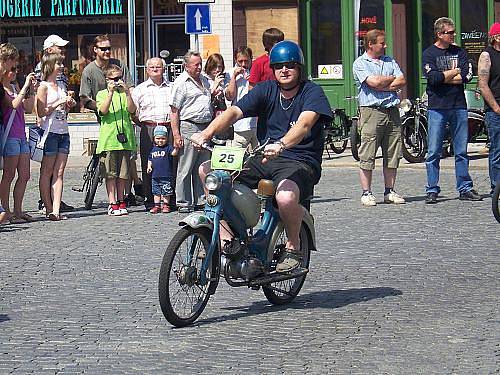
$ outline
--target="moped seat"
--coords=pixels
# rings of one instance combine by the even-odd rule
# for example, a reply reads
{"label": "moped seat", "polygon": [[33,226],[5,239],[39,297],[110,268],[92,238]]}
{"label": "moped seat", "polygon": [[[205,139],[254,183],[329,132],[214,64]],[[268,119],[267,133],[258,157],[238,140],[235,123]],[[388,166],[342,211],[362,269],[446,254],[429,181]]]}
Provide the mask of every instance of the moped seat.
{"label": "moped seat", "polygon": [[265,179],[261,179],[258,184],[257,194],[260,196],[265,197],[270,197],[274,196],[275,191],[275,187],[273,181],[271,180]]}

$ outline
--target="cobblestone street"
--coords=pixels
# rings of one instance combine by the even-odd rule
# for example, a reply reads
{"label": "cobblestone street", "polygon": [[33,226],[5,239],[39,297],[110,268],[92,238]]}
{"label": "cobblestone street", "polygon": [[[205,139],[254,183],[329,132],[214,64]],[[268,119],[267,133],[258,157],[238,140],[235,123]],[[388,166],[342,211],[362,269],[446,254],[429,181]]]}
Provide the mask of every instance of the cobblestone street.
{"label": "cobblestone street", "polygon": [[[454,186],[454,170],[442,170],[442,200],[436,205],[424,205],[425,169],[400,169],[397,190],[407,198],[408,204],[400,206],[382,204],[369,208],[361,207],[357,168],[325,168],[311,208],[316,224],[318,251],[312,254],[311,270],[300,294],[293,303],[283,306],[271,306],[261,291],[228,287],[223,280],[198,321],[190,327],[175,330],[165,320],[159,307],[157,288],[159,268],[167,243],[178,228],[177,222],[182,216],[178,213],[150,215],[135,207],[127,217],[107,217],[105,210],[105,188],[100,186],[97,198],[98,208],[88,212],[80,208],[65,221],[50,222],[35,214],[39,220],[31,224],[0,226],[0,373],[34,374],[49,373],[67,374],[84,372],[92,374],[261,374],[500,374],[500,294],[499,225],[492,216],[490,197],[478,202],[459,202]],[[64,201],[82,208],[83,195],[70,189],[81,182],[82,168],[71,167],[67,172]],[[471,172],[477,190],[483,195],[489,192],[488,170],[476,169]],[[25,206],[33,212],[36,206],[38,172],[34,168]],[[384,199],[381,167],[374,172],[374,193],[379,203]]]}

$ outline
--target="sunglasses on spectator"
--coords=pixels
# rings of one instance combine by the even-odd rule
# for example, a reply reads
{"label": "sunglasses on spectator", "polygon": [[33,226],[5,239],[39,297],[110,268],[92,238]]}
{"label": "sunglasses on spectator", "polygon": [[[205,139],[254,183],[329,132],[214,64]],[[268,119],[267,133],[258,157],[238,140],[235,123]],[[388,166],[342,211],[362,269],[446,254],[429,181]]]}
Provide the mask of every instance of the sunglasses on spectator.
{"label": "sunglasses on spectator", "polygon": [[284,63],[277,63],[272,65],[273,69],[277,70],[281,70],[284,66],[285,67],[290,70],[295,68],[299,65],[295,62],[288,62]]}
{"label": "sunglasses on spectator", "polygon": [[122,76],[117,76],[119,77],[107,77],[108,80],[117,82],[122,79]]}
{"label": "sunglasses on spectator", "polygon": [[441,32],[442,34],[451,35],[456,35],[456,31],[454,30],[448,30],[450,31],[445,31]]}
{"label": "sunglasses on spectator", "polygon": [[111,48],[113,47],[96,47],[99,49],[104,52],[111,51]]}

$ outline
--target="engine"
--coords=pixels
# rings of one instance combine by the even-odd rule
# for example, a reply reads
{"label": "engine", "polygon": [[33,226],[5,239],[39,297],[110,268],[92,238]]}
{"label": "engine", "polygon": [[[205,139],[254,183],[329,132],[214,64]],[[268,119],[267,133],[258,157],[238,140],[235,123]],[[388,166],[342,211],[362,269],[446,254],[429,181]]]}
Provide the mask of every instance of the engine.
{"label": "engine", "polygon": [[226,278],[237,279],[243,279],[247,281],[254,278],[263,272],[263,266],[261,261],[257,258],[248,255],[248,251],[245,244],[233,240],[225,245],[223,249],[223,253],[221,256],[221,268],[223,271]]}

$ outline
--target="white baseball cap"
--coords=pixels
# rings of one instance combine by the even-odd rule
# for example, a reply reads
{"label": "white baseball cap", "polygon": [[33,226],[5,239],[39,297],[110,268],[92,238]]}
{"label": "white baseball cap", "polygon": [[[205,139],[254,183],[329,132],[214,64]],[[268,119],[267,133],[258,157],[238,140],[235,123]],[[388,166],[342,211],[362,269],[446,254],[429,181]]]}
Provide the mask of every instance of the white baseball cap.
{"label": "white baseball cap", "polygon": [[57,35],[53,34],[53,35],[48,36],[45,40],[43,44],[43,50],[45,50],[51,47],[55,46],[62,47],[66,46],[69,42],[69,41],[63,39]]}

